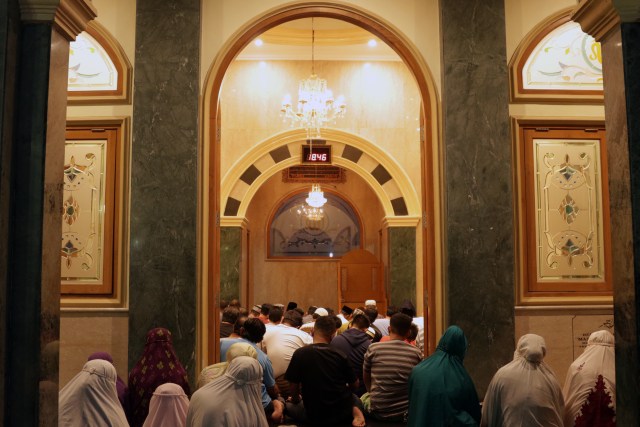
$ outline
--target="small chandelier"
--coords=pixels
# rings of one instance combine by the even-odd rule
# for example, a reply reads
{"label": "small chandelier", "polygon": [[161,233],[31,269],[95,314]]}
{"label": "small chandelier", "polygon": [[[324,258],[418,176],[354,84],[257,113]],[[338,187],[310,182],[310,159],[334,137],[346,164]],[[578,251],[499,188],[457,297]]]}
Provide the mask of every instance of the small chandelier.
{"label": "small chandelier", "polygon": [[319,184],[313,184],[310,193],[309,191],[309,196],[305,199],[306,203],[313,208],[320,208],[328,201],[324,196],[323,190],[322,192]]}
{"label": "small chandelier", "polygon": [[281,112],[284,116],[285,120],[291,120],[293,126],[297,125],[306,129],[308,139],[320,137],[320,129],[325,126],[329,122],[333,121],[337,118],[344,116],[346,109],[346,104],[342,95],[335,101],[331,90],[327,88],[327,81],[318,77],[315,73],[315,58],[314,54],[315,38],[315,31],[313,27],[313,18],[311,18],[312,28],[312,68],[310,77],[299,82],[298,99],[297,111],[293,111],[292,101],[290,95],[286,95],[282,103]]}

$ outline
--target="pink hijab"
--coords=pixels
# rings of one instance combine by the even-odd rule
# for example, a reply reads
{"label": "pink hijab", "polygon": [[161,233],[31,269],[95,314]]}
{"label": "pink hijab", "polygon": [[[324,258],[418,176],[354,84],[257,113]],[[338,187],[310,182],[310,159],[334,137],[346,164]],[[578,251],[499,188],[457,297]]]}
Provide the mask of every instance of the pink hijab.
{"label": "pink hijab", "polygon": [[165,426],[180,427],[184,427],[185,425],[189,401],[181,386],[173,383],[166,383],[157,387],[150,400],[149,413],[144,423],[143,427],[160,427]]}

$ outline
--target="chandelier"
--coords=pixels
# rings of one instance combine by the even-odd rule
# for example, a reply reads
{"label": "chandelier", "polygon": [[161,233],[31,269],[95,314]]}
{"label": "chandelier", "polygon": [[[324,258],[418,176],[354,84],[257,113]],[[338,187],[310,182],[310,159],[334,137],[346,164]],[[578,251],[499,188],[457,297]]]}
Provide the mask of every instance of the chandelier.
{"label": "chandelier", "polygon": [[308,205],[314,208],[320,208],[328,201],[324,196],[323,190],[322,192],[319,184],[313,184],[308,196],[305,200]]}
{"label": "chandelier", "polygon": [[327,88],[327,81],[318,77],[315,73],[315,56],[314,52],[315,42],[315,31],[313,25],[313,18],[311,18],[312,32],[312,46],[311,44],[312,62],[311,73],[310,77],[299,82],[297,110],[293,109],[292,101],[290,95],[286,95],[283,100],[281,110],[285,121],[290,120],[292,125],[304,128],[306,131],[308,139],[320,137],[320,129],[337,118],[344,116],[346,109],[346,104],[343,97],[340,96],[337,101],[333,99],[333,94],[331,90]]}

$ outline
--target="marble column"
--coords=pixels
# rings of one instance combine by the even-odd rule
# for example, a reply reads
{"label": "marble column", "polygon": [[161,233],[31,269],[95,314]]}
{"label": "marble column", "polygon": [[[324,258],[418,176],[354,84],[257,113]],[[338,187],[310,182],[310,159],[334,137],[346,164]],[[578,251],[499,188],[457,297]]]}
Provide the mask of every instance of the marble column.
{"label": "marble column", "polygon": [[584,31],[593,36],[602,46],[605,112],[607,142],[611,221],[612,259],[614,294],[614,313],[616,348],[616,425],[637,425],[640,418],[640,395],[637,390],[640,373],[640,275],[634,273],[640,270],[640,119],[640,82],[637,77],[640,73],[640,13],[634,2],[615,0],[588,0],[580,3],[573,13],[572,19],[579,23]]}
{"label": "marble column", "polygon": [[21,4],[21,21],[17,46],[17,67],[19,74],[15,87],[15,124],[11,154],[10,226],[6,305],[7,326],[5,346],[5,394],[4,425],[57,426],[59,310],[60,288],[60,248],[63,176],[69,44],[97,14],[93,6],[83,0],[44,1],[36,7],[27,1]]}
{"label": "marble column", "polygon": [[153,0],[137,0],[136,44],[133,117],[132,170],[131,184],[129,362],[130,368],[139,360],[144,345],[146,332],[153,327],[165,327],[171,330],[177,354],[193,381],[196,328],[196,234],[197,198],[198,96],[199,92],[200,0],[176,0],[169,2]]}
{"label": "marble column", "polygon": [[509,129],[507,60],[503,0],[442,0],[440,4],[443,69],[443,139],[445,154],[444,170],[446,186],[445,237],[445,305],[447,309],[447,325],[459,325],[468,337],[470,345],[465,363],[481,397],[497,369],[511,360],[515,344],[514,329],[514,246],[512,175],[512,150]]}
{"label": "marble column", "polygon": [[242,255],[242,239],[243,231],[241,227],[220,227],[220,298],[229,302],[233,299],[241,299],[241,274],[240,270]]}
{"label": "marble column", "polygon": [[9,263],[10,231],[9,225],[11,192],[11,172],[12,144],[14,128],[14,107],[16,100],[16,90],[18,71],[18,62],[17,57],[20,22],[18,0],[0,2],[0,52],[0,221],[0,383],[0,413],[0,425],[4,419],[5,385],[5,365],[7,344],[5,340],[7,328],[7,275]]}
{"label": "marble column", "polygon": [[389,274],[390,296],[389,304],[398,307],[406,300],[411,301],[417,307],[416,294],[416,227],[389,227],[387,230],[388,234],[389,256]]}

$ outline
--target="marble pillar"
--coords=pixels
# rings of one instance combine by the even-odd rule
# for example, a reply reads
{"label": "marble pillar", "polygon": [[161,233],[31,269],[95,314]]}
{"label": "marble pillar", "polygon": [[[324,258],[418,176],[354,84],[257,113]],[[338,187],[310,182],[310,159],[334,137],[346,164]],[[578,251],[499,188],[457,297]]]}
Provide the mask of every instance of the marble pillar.
{"label": "marble pillar", "polygon": [[17,43],[13,47],[17,53],[17,67],[19,77],[15,83],[15,105],[11,157],[10,222],[6,306],[7,325],[5,338],[5,374],[4,425],[57,426],[58,398],[58,373],[60,274],[60,248],[63,176],[69,43],[96,15],[93,6],[83,0],[57,0],[43,3],[33,10],[28,4],[21,4],[21,22]]}
{"label": "marble pillar", "polygon": [[0,425],[4,419],[5,385],[5,365],[7,344],[5,340],[7,328],[7,277],[9,262],[10,232],[9,221],[10,217],[12,144],[14,128],[14,110],[18,69],[17,51],[20,25],[18,0],[0,2],[0,51],[0,403]]}
{"label": "marble pillar", "polygon": [[459,325],[468,337],[470,345],[465,363],[481,397],[497,369],[511,360],[515,344],[514,329],[514,245],[512,178],[512,150],[509,129],[507,60],[503,0],[442,0],[440,4],[443,69],[443,139],[445,154],[444,172],[446,189],[445,236],[445,304],[447,308],[446,325]]}
{"label": "marble pillar", "polygon": [[637,78],[640,72],[640,24],[624,24],[602,40],[605,90],[605,118],[606,122],[611,218],[612,259],[614,283],[614,312],[616,347],[616,395],[617,425],[635,425],[640,418],[640,396],[637,392],[637,383],[640,373],[638,315],[640,311],[640,278],[635,272],[640,270],[640,121],[640,85]]}
{"label": "marble pillar", "polygon": [[220,298],[229,302],[233,299],[241,299],[241,274],[240,270],[242,255],[242,237],[243,231],[241,227],[220,227]]}
{"label": "marble pillar", "polygon": [[130,368],[139,360],[148,330],[154,327],[165,327],[171,330],[177,354],[193,381],[196,328],[196,234],[197,198],[198,95],[199,91],[200,0],[175,0],[167,3],[154,0],[137,0],[136,41],[133,119],[130,245],[130,281],[129,364]]}
{"label": "marble pillar", "polygon": [[572,19],[580,24],[583,31],[593,36],[602,46],[605,117],[607,140],[613,278],[616,351],[616,423],[621,426],[637,425],[640,418],[640,395],[637,390],[640,373],[640,276],[635,272],[640,271],[640,119],[640,82],[638,78],[640,69],[640,12],[633,2],[605,0],[582,0],[573,12]]}
{"label": "marble pillar", "polygon": [[411,301],[417,307],[416,292],[416,227],[388,227],[389,263],[389,271],[390,299],[389,304],[398,307],[406,300]]}

